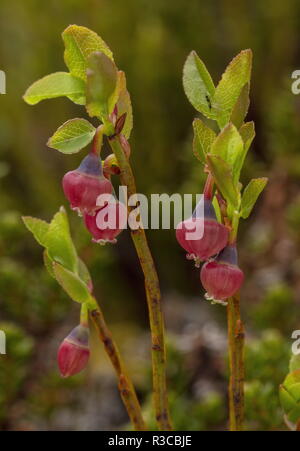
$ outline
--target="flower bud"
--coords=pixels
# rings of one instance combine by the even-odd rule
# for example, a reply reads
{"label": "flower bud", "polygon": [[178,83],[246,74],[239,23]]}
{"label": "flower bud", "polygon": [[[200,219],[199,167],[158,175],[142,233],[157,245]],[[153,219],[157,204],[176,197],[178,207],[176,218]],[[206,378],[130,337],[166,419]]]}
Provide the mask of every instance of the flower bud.
{"label": "flower bud", "polygon": [[86,214],[84,216],[84,221],[87,228],[93,237],[93,241],[100,244],[113,243],[117,242],[116,238],[126,226],[127,222],[127,210],[124,204],[120,202],[116,201],[114,202],[108,202],[103,208],[99,209],[94,216]]}
{"label": "flower bud", "polygon": [[226,304],[225,300],[235,294],[240,288],[244,279],[244,275],[241,269],[237,265],[237,250],[235,245],[228,245],[218,256],[215,260],[207,262],[203,265],[200,273],[200,277],[203,287],[207,290],[206,298],[222,304]]}
{"label": "flower bud", "polygon": [[119,175],[120,173],[120,169],[118,165],[117,160],[114,154],[109,154],[104,161],[103,165],[103,169],[105,176],[107,173],[108,177],[113,174]]}
{"label": "flower bud", "polygon": [[299,369],[292,372],[285,378],[284,383],[280,387],[279,394],[282,407],[285,413],[285,419],[288,426],[292,429],[296,430],[296,426],[300,421],[300,371]]}
{"label": "flower bud", "polygon": [[59,348],[57,358],[60,371],[62,377],[68,377],[76,374],[82,371],[86,367],[89,357],[90,353],[89,346],[89,328],[79,325],[73,329],[69,335],[64,339]]}
{"label": "flower bud", "polygon": [[81,214],[86,213],[93,215],[98,208],[96,202],[99,195],[104,194],[110,194],[113,190],[111,182],[103,176],[102,165],[100,160],[96,154],[90,152],[83,160],[78,168],[65,174],[62,184],[65,195],[70,202],[72,209],[77,211]]}
{"label": "flower bud", "polygon": [[[226,246],[228,239],[228,230],[224,225],[217,222],[214,208],[211,201],[207,199],[204,199],[199,202],[194,211],[192,217],[178,224],[176,231],[176,238],[180,245],[193,257],[202,260],[206,260],[210,257],[217,254]],[[202,221],[203,223],[203,234],[201,238],[191,239],[189,234],[198,229],[201,230]],[[203,209],[201,208],[203,204]]]}

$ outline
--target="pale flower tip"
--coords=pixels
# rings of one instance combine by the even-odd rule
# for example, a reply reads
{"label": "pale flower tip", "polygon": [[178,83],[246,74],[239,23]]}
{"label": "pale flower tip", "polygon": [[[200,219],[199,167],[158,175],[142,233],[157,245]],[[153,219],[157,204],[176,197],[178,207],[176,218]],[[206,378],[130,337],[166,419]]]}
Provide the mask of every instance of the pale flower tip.
{"label": "pale flower tip", "polygon": [[195,263],[195,267],[198,268],[200,268],[201,264],[201,259],[197,257],[194,258]]}
{"label": "pale flower tip", "polygon": [[207,292],[204,294],[204,298],[209,301],[211,301],[213,299]]}
{"label": "pale flower tip", "polygon": [[105,246],[107,242],[107,240],[99,239],[97,240],[96,238],[92,238],[91,242],[92,241],[94,243],[98,244],[102,246]]}
{"label": "pale flower tip", "polygon": [[213,305],[217,304],[225,306],[227,306],[228,302],[223,300],[214,299],[214,297],[210,295],[206,292],[204,296],[206,300],[207,300]]}
{"label": "pale flower tip", "polygon": [[78,214],[79,217],[82,217],[83,215],[81,209],[79,207],[75,207],[71,206],[71,209]]}
{"label": "pale flower tip", "polygon": [[91,241],[100,245],[101,246],[105,246],[107,244],[115,244],[117,243],[117,239],[116,238],[111,240],[107,239],[108,240],[102,239],[96,240],[98,239],[93,238]]}
{"label": "pale flower tip", "polygon": [[67,379],[70,375],[71,374],[66,374],[68,373],[64,374],[60,372],[60,376],[64,379]]}
{"label": "pale flower tip", "polygon": [[218,304],[223,306],[227,306],[228,304],[228,302],[223,300],[221,300],[213,299],[212,301],[211,299],[211,304],[213,305]]}
{"label": "pale flower tip", "polygon": [[186,259],[189,260],[193,260],[197,257],[193,254],[187,253],[186,255]]}

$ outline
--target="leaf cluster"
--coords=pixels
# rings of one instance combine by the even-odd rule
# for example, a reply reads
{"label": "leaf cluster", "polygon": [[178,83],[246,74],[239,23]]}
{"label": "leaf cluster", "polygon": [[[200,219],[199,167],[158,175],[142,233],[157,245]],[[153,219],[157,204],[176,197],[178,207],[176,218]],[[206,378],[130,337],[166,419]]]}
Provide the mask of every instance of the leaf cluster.
{"label": "leaf cluster", "polygon": [[241,171],[248,151],[255,136],[254,122],[244,122],[249,106],[249,91],[251,75],[252,57],[252,50],[242,50],[229,64],[216,87],[205,65],[194,50],[190,53],[185,63],[183,73],[183,84],[185,92],[189,100],[196,110],[203,114],[207,119],[215,121],[220,129],[219,135],[208,125],[206,120],[196,118],[193,123],[194,136],[193,143],[193,152],[200,162],[206,165],[213,176],[219,191],[227,203],[229,216],[232,217],[234,212],[243,218],[247,218],[250,213],[267,182],[267,178],[260,178],[252,179],[243,191],[240,179]]}
{"label": "leaf cluster", "polygon": [[[108,126],[110,131],[111,116],[116,110],[117,118],[127,114],[122,132],[126,138],[129,138],[133,124],[132,107],[129,93],[126,86],[126,78],[124,72],[119,70],[114,61],[112,52],[102,38],[92,31],[85,27],[74,25],[70,25],[62,34],[65,47],[64,60],[69,72],[56,72],[48,75],[36,81],[28,88],[23,97],[29,105],[34,105],[43,100],[65,96],[78,105],[84,105],[88,114],[91,118],[95,117]],[[61,152],[67,154],[77,153],[91,142],[96,132],[96,128],[87,120],[83,118],[75,118],[64,122],[48,140],[48,146]]]}

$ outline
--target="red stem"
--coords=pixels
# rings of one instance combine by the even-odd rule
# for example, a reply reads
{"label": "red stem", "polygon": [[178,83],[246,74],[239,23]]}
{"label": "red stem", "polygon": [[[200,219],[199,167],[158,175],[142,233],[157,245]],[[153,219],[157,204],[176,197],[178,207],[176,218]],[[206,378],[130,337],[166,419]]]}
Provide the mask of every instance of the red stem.
{"label": "red stem", "polygon": [[207,177],[204,189],[204,198],[211,201],[213,194],[214,178],[213,177],[209,171]]}

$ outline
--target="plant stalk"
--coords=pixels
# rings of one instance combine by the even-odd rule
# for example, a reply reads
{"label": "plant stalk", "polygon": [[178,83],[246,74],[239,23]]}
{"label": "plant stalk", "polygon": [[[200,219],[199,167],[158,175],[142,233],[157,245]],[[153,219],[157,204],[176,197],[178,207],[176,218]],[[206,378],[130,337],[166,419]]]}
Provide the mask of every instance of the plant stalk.
{"label": "plant stalk", "polygon": [[90,309],[90,315],[99,334],[100,338],[103,343],[106,352],[115,370],[118,380],[118,386],[122,400],[135,430],[139,431],[143,431],[147,430],[142,414],[141,408],[133,385],[121,357],[117,346],[113,339],[110,331],[107,326],[100,308],[95,299]]}
{"label": "plant stalk", "polygon": [[240,298],[238,294],[228,299],[227,311],[228,329],[229,368],[230,375],[228,391],[229,401],[229,421],[230,431],[243,431],[244,411],[244,380],[245,376],[244,363],[244,326],[241,319],[240,310]]}
{"label": "plant stalk", "polygon": [[[166,376],[166,361],[164,335],[164,325],[161,304],[161,296],[158,277],[154,263],[148,244],[145,232],[143,228],[135,230],[131,230],[131,235],[141,266],[144,276],[147,301],[148,305],[152,344],[153,389],[154,403],[157,424],[160,431],[165,431],[172,430],[172,427],[169,413],[167,393]],[[121,145],[119,135],[110,138],[109,143],[116,157],[120,170],[120,178],[122,185],[127,186],[128,193],[128,197],[136,194],[136,186],[134,176],[129,162]],[[130,206],[128,209],[130,214]]]}
{"label": "plant stalk", "polygon": [[[227,310],[228,345],[229,367],[228,399],[229,403],[229,427],[230,431],[242,431],[244,420],[244,381],[245,377],[244,358],[244,326],[241,319],[240,306],[240,296],[239,293],[228,299]],[[229,244],[234,244],[236,241],[240,217],[238,211],[234,211],[230,223],[231,229],[229,239]],[[220,206],[222,217],[222,222],[225,223],[225,217],[222,208],[220,194],[217,198]]]}
{"label": "plant stalk", "polygon": [[205,199],[210,200],[212,199],[213,195],[213,194],[214,179],[211,173],[209,172],[207,176],[203,192],[204,196]]}

